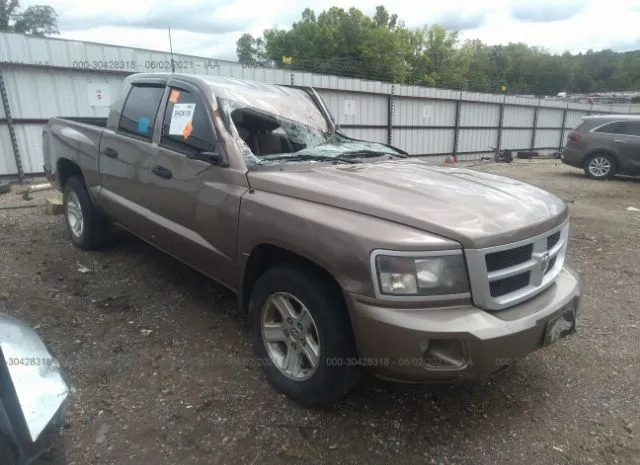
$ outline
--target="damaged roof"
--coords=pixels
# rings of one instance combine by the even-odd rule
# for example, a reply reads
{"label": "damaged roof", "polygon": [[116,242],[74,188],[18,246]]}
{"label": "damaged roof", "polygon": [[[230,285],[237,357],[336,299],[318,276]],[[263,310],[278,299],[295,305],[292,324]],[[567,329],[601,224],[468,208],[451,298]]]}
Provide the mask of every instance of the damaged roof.
{"label": "damaged roof", "polygon": [[330,129],[323,113],[311,97],[305,90],[281,85],[263,83],[255,81],[221,76],[197,75],[178,73],[140,73],[129,76],[129,79],[155,77],[153,78],[180,79],[200,86],[207,85],[213,92],[214,96],[234,102],[234,108],[240,108],[245,106],[292,120],[301,122],[324,132]]}

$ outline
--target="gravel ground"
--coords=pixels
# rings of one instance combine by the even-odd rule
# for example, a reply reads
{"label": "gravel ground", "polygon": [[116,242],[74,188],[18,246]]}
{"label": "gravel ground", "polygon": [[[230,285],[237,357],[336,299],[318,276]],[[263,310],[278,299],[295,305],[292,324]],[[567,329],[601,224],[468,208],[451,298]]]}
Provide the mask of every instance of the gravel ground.
{"label": "gravel ground", "polygon": [[13,194],[0,195],[0,306],[36,327],[66,365],[76,388],[68,413],[70,424],[65,439],[69,464],[83,464],[363,464],[640,464],[640,323],[638,318],[640,255],[640,213],[625,210],[630,206],[640,207],[640,180],[617,179],[606,182],[587,180],[581,172],[549,160],[475,166],[547,188],[570,202],[572,229],[568,261],[582,273],[585,288],[577,335],[535,353],[511,368],[483,382],[439,386],[401,385],[367,379],[346,399],[328,410],[305,410],[273,391],[253,364],[247,322],[235,311],[233,296],[194,271],[126,234],[111,247],[89,254],[73,247],[65,235],[61,216],[46,216],[42,208],[2,210],[11,205],[42,204],[49,193],[38,193],[28,202]]}

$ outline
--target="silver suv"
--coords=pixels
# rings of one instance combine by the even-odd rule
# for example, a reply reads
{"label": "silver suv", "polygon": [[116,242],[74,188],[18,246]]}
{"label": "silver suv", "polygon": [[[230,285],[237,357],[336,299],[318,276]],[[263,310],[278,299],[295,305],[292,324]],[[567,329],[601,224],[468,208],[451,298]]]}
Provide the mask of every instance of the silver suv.
{"label": "silver suv", "polygon": [[569,135],[561,157],[562,162],[568,165],[583,169],[588,177],[595,179],[609,179],[615,174],[640,175],[640,115],[600,115],[584,117],[582,121]]}

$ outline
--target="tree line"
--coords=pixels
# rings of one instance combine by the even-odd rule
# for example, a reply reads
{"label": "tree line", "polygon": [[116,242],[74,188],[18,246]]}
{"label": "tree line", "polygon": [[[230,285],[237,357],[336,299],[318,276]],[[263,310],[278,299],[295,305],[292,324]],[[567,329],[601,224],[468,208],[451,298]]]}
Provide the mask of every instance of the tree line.
{"label": "tree line", "polygon": [[57,22],[58,15],[50,5],[32,5],[21,11],[20,0],[0,0],[0,32],[11,32],[41,36],[53,34],[59,34]]}
{"label": "tree line", "polygon": [[542,48],[519,43],[510,43],[506,45],[488,45],[478,40],[460,40],[458,31],[450,31],[439,25],[409,30],[396,14],[390,14],[383,6],[378,6],[372,18],[355,8],[345,9],[333,7],[318,14],[308,8],[302,12],[301,19],[286,30],[275,28],[265,30],[261,38],[244,33],[235,44],[238,60],[246,66],[276,66],[302,71],[392,82],[480,92],[503,92],[536,95],[554,95],[560,92],[589,93],[612,91],[640,90],[640,51],[618,53],[611,50],[553,54]]}

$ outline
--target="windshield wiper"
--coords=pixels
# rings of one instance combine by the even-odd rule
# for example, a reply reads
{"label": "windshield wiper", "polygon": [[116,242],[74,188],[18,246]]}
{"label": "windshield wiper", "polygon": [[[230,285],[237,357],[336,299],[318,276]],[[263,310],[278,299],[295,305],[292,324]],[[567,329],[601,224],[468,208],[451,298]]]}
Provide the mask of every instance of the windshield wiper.
{"label": "windshield wiper", "polygon": [[399,153],[381,152],[370,150],[356,150],[354,151],[349,151],[341,153],[341,156],[350,158],[353,157],[371,158],[376,157],[380,157],[385,155],[389,155],[400,158],[407,158],[407,155]]}
{"label": "windshield wiper", "polygon": [[266,161],[282,160],[297,161],[341,161],[347,163],[354,164],[358,162],[348,158],[343,158],[342,155],[336,156],[329,156],[306,154],[294,154],[292,155],[281,155],[269,157],[262,157]]}

